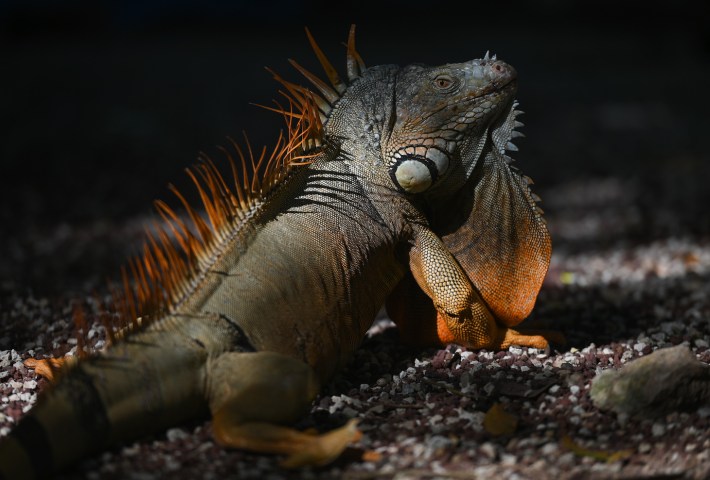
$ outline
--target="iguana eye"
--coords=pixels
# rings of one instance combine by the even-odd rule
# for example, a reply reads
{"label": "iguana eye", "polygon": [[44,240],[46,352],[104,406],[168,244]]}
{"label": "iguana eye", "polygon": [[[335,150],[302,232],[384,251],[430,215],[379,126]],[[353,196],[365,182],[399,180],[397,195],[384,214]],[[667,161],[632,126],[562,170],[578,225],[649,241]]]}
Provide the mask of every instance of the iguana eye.
{"label": "iguana eye", "polygon": [[434,79],[434,85],[437,89],[445,91],[452,89],[455,85],[455,80],[451,76],[442,74],[438,76]]}

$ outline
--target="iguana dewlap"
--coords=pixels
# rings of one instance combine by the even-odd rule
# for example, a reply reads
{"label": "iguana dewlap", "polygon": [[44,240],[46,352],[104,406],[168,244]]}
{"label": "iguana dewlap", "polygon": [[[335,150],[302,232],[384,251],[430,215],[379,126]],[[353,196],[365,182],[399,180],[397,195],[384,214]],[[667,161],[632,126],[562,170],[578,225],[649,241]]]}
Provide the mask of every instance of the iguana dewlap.
{"label": "iguana dewlap", "polygon": [[[317,94],[280,78],[290,105],[274,108],[285,115],[288,131],[271,154],[254,155],[250,147],[236,147],[240,161],[232,162],[233,186],[208,159],[189,172],[199,189],[208,219],[187,206],[189,223],[160,201],[157,205],[166,227],[148,238],[144,254],[124,271],[124,292],[117,295],[117,307],[126,321],[119,332],[108,331],[113,345],[68,369],[0,444],[0,479],[46,476],[108,446],[164,429],[200,415],[212,414],[215,437],[223,445],[288,455],[287,467],[331,462],[358,435],[354,422],[319,437],[285,427],[305,415],[323,383],[348,361],[390,293],[389,308],[407,336],[422,336],[431,341],[454,341],[473,348],[498,348],[514,343],[543,347],[543,337],[528,337],[509,330],[530,312],[549,262],[550,240],[524,176],[510,168],[504,152],[514,134],[516,74],[512,67],[493,57],[435,67],[386,65],[366,68],[355,50],[353,29],[348,44],[347,80],[342,80],[309,36],[331,85],[294,64],[319,90]],[[264,173],[250,177],[243,165],[250,162]],[[426,308],[419,313],[412,308],[418,301]]]}

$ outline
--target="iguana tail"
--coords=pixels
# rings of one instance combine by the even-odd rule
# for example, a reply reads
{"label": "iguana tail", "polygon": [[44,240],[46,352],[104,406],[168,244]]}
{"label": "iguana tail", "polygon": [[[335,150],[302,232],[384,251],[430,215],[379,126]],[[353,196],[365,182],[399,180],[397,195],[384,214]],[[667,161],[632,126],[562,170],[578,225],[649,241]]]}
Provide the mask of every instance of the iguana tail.
{"label": "iguana tail", "polygon": [[174,425],[200,414],[204,415],[208,410],[204,392],[203,372],[205,363],[204,350],[194,345],[187,345],[188,338],[154,332],[144,332],[132,341],[118,345],[105,354],[80,362],[60,377],[58,381],[41,395],[37,404],[0,443],[0,479],[26,479],[47,477],[85,457],[120,441],[130,440]]}

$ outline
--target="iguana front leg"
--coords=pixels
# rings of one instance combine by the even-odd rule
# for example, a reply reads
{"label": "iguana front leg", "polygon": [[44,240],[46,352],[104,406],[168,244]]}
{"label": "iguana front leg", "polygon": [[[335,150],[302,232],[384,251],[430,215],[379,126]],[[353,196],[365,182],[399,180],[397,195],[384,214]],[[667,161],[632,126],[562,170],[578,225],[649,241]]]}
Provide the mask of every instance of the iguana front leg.
{"label": "iguana front leg", "polygon": [[332,462],[352,443],[360,438],[361,434],[356,427],[356,421],[352,420],[342,427],[321,435],[299,431],[282,425],[295,422],[306,413],[318,391],[318,383],[315,372],[305,363],[292,357],[270,352],[229,352],[221,355],[208,366],[208,396],[213,419],[213,432],[217,442],[225,446],[265,453],[286,454],[287,458],[280,465],[286,468],[295,468],[309,465],[320,466]]}
{"label": "iguana front leg", "polygon": [[421,228],[416,233],[409,257],[411,271],[419,287],[432,299],[437,312],[436,336],[441,343],[457,343],[470,348],[479,348],[502,349],[514,344],[539,348],[547,348],[548,342],[542,335],[525,335],[505,326],[499,325],[477,291],[473,287],[469,279],[440,239],[429,228]]}

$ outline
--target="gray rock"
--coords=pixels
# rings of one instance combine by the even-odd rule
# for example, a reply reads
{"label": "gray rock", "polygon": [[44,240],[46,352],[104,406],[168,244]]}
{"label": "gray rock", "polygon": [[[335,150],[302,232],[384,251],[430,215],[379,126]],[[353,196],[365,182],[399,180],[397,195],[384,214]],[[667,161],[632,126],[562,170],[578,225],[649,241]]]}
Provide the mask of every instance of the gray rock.
{"label": "gray rock", "polygon": [[686,346],[679,346],[661,349],[649,355],[630,362],[619,370],[606,370],[597,375],[592,384],[590,394],[594,403],[598,408],[638,417],[654,418],[676,410],[691,410],[710,404],[710,366],[697,360]]}

